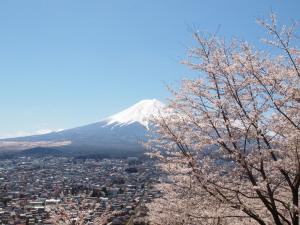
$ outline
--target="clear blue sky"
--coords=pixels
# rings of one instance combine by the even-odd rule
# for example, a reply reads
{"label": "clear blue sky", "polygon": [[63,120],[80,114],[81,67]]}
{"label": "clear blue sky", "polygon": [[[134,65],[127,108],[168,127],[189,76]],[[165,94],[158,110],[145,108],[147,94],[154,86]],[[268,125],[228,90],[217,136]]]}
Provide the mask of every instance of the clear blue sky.
{"label": "clear blue sky", "polygon": [[174,87],[181,78],[194,75],[178,62],[187,54],[185,46],[191,46],[195,44],[186,24],[204,30],[216,31],[220,24],[219,35],[229,38],[238,37],[254,43],[262,36],[262,28],[255,23],[255,18],[263,16],[267,18],[271,11],[276,12],[282,24],[288,24],[292,19],[300,21],[300,0],[294,0],[184,0],[52,0],[1,0],[0,5],[0,124],[0,137],[6,137],[36,133],[45,130],[67,129],[99,121],[128,107],[143,99],[155,98],[162,101],[168,94],[164,86],[164,82]]}

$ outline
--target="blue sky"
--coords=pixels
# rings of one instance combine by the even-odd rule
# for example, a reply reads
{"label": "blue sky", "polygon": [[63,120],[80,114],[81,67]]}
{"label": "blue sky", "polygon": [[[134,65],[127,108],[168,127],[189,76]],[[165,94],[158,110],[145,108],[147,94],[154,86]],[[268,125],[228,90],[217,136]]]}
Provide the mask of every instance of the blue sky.
{"label": "blue sky", "polygon": [[0,138],[40,133],[50,130],[67,129],[99,121],[128,107],[143,99],[157,99],[163,101],[168,94],[165,88],[165,84],[176,87],[178,81],[185,77],[192,77],[197,74],[187,70],[186,66],[180,64],[180,59],[184,59],[187,53],[186,48],[195,44],[191,34],[188,30],[188,25],[203,30],[216,31],[220,25],[219,35],[228,39],[235,37],[241,38],[255,44],[263,34],[262,28],[254,22],[257,17],[268,17],[271,11],[276,12],[281,24],[288,24],[293,19],[299,21],[300,0],[225,0],[185,0],[118,0],[5,0],[0,3],[0,120]]}

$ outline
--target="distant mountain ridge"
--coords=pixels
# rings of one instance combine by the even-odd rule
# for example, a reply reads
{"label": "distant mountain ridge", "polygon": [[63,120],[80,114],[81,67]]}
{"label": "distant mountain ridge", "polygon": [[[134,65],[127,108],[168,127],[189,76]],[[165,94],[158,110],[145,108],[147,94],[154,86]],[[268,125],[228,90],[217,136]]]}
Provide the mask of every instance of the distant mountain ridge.
{"label": "distant mountain ridge", "polygon": [[65,148],[69,149],[74,148],[85,150],[86,149],[94,149],[98,151],[119,151],[126,150],[137,151],[143,149],[139,142],[141,140],[145,140],[149,134],[147,130],[149,124],[148,119],[152,116],[158,116],[163,113],[165,105],[156,99],[149,100],[143,100],[128,108],[103,120],[95,123],[58,132],[54,132],[46,134],[21,137],[0,140],[0,150],[22,150],[37,147],[58,147],[62,149]]}

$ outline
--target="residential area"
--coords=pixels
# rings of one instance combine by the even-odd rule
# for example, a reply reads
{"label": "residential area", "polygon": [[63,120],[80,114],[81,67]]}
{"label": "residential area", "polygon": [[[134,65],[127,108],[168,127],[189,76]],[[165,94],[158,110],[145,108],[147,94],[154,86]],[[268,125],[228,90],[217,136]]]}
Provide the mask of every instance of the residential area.
{"label": "residential area", "polygon": [[142,160],[136,157],[129,157],[125,159],[78,159],[70,157],[55,157],[51,156],[43,157],[35,157],[23,156],[12,159],[1,159],[0,164],[0,224],[20,225],[65,224],[129,224],[143,224],[147,220],[146,209],[143,205],[152,199],[160,196],[158,192],[153,189],[153,184],[159,181],[162,174],[155,166],[156,161],[146,160]]}

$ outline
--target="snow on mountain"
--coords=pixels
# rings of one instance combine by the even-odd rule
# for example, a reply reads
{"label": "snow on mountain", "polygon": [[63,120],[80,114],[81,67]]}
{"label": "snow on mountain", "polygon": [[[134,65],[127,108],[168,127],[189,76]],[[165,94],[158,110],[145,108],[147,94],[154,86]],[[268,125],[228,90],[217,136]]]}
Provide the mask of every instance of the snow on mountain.
{"label": "snow on mountain", "polygon": [[143,125],[148,128],[149,123],[148,120],[151,116],[159,116],[162,112],[162,111],[165,106],[166,105],[156,99],[153,99],[149,100],[143,100],[137,103],[129,108],[114,115],[109,117],[103,121],[107,122],[106,126],[114,124],[116,126],[121,126],[128,125],[132,123],[137,122]]}
{"label": "snow on mountain", "polygon": [[156,116],[165,115],[164,110],[165,105],[156,99],[152,99],[150,100],[143,100],[121,112],[95,123],[83,126],[52,133],[5,139],[0,139],[0,150],[21,150],[38,146],[49,147],[58,146],[85,150],[89,148],[106,151],[111,150],[139,150],[143,148],[138,141],[145,140],[149,135],[147,129],[149,125],[148,119],[152,116]]}

